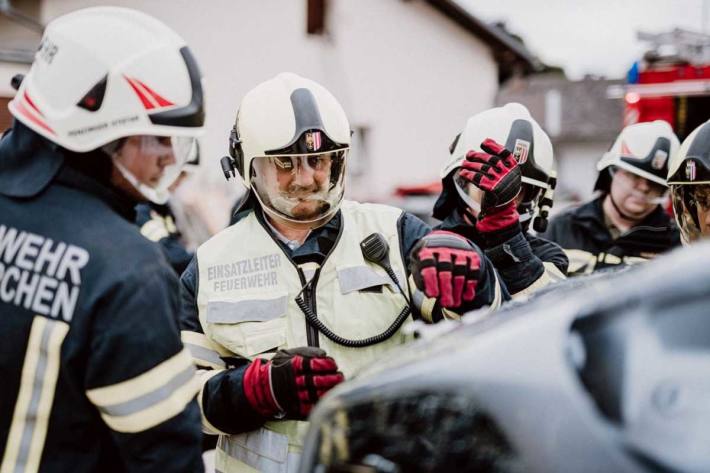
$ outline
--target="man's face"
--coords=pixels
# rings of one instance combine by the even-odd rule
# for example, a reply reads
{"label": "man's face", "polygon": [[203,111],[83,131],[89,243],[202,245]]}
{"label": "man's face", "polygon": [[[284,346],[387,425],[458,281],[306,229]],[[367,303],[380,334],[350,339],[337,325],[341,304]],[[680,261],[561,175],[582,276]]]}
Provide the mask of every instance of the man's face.
{"label": "man's face", "polygon": [[706,238],[710,236],[710,185],[704,184],[692,186],[692,190],[693,200],[695,201],[698,220],[698,225],[702,236]]}
{"label": "man's face", "polygon": [[640,219],[652,212],[654,208],[658,205],[658,201],[666,191],[665,187],[623,169],[619,168],[614,173],[612,179],[610,192],[614,201],[624,214],[631,217]]}
{"label": "man's face", "polygon": [[328,191],[332,162],[329,155],[311,155],[309,156],[287,157],[274,157],[278,192],[284,197],[296,203],[291,211],[291,215],[298,220],[306,220],[316,218],[323,213],[323,206],[328,204],[318,196]]}
{"label": "man's face", "polygon": [[142,183],[150,187],[156,188],[167,167],[177,162],[172,149],[170,138],[146,136],[134,136],[127,138],[116,154],[116,160],[122,165]]}

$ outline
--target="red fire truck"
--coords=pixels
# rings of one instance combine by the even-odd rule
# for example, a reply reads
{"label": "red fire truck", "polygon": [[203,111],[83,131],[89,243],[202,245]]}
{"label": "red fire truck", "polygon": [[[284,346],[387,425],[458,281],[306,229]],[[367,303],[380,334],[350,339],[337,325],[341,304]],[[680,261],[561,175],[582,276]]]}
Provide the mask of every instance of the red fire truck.
{"label": "red fire truck", "polygon": [[700,124],[710,119],[710,36],[679,29],[667,33],[657,34],[638,33],[638,39],[651,43],[651,48],[645,53],[643,59],[634,64],[628,74],[628,84],[624,86],[614,86],[609,88],[608,94],[610,98],[624,98],[625,102],[624,125],[661,119],[670,123],[681,141]]}

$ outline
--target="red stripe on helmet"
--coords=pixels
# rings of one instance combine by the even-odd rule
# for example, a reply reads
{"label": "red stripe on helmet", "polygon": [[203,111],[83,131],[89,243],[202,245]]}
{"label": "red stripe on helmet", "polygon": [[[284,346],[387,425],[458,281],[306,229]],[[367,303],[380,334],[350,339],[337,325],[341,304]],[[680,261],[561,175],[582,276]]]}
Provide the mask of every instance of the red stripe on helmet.
{"label": "red stripe on helmet", "polygon": [[157,103],[161,107],[173,106],[174,104],[161,96],[154,91],[145,84],[137,79],[133,79],[148,92]]}
{"label": "red stripe on helmet", "polygon": [[622,141],[621,146],[621,156],[626,157],[634,157],[633,153],[631,151],[627,145],[624,141]]}
{"label": "red stripe on helmet", "polygon": [[22,102],[18,101],[14,101],[17,109],[22,115],[36,125],[50,133],[56,136],[56,134],[52,128],[48,126],[45,122],[36,117],[26,108]]}
{"label": "red stripe on helmet", "polygon": [[128,77],[124,75],[125,78],[131,86],[140,99],[145,109],[150,110],[156,107],[143,92],[139,85],[135,82],[135,80]]}
{"label": "red stripe on helmet", "polygon": [[42,113],[30,98],[25,89],[23,96],[24,98],[30,106],[42,117],[44,117],[43,113]]}

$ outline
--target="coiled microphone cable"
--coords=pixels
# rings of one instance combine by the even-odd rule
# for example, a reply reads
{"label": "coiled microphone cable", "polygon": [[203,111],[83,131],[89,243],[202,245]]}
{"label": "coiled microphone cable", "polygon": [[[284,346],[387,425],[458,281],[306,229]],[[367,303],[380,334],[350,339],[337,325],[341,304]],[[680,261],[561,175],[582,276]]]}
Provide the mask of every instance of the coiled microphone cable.
{"label": "coiled microphone cable", "polygon": [[381,333],[364,339],[353,340],[342,337],[333,332],[321,321],[302,297],[302,293],[311,282],[306,284],[295,300],[298,306],[304,314],[309,323],[313,326],[327,338],[337,344],[348,347],[364,347],[374,345],[385,341],[393,336],[403,324],[411,312],[411,308],[409,300],[402,288],[389,262],[389,247],[384,237],[378,233],[373,233],[363,240],[360,245],[363,255],[366,260],[383,268],[395,284],[400,293],[404,298],[407,304],[388,328]]}

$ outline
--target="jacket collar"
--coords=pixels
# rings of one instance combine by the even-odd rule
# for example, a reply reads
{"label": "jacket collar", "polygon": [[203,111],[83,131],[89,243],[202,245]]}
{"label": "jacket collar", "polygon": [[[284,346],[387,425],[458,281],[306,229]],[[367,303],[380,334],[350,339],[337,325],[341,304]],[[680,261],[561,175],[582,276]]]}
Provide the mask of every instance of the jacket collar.
{"label": "jacket collar", "polygon": [[86,153],[74,153],[58,146],[35,133],[21,123],[15,120],[12,129],[5,133],[0,141],[0,194],[14,198],[31,198],[41,194],[54,180],[58,183],[93,195],[103,201],[116,212],[131,222],[135,219],[135,206],[137,202],[116,190],[109,184],[110,164],[102,151],[96,150]]}
{"label": "jacket collar", "polygon": [[21,198],[29,198],[35,196],[43,191],[57,174],[64,161],[64,157],[59,147],[35,133],[15,119],[12,129],[5,133],[0,141],[0,194],[10,197]]}
{"label": "jacket collar", "polygon": [[[576,223],[592,232],[602,231],[608,233],[605,222],[603,206],[603,201],[607,194],[603,194],[592,200],[582,205],[575,211],[573,219]],[[668,227],[671,223],[670,218],[666,213],[659,204],[644,220],[634,227],[660,227],[658,228]]]}

